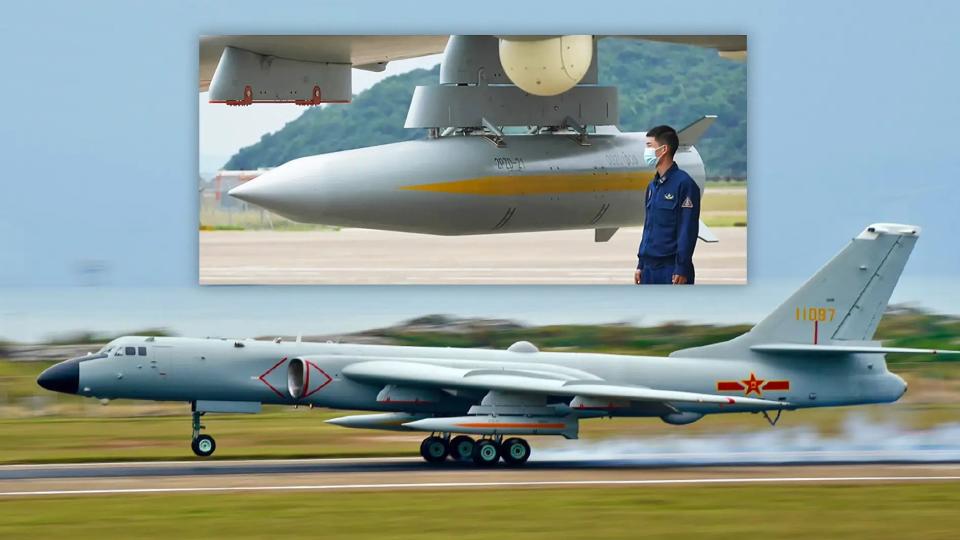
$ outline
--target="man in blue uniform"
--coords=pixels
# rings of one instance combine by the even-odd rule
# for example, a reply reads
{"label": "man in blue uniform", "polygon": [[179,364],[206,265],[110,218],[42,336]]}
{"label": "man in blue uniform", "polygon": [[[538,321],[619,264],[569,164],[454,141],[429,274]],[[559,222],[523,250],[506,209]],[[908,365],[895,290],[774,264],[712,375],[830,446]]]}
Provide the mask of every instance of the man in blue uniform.
{"label": "man in blue uniform", "polygon": [[638,252],[638,264],[634,278],[635,284],[694,284],[695,273],[692,258],[698,235],[701,196],[699,187],[689,175],[678,167],[673,158],[679,146],[678,134],[673,128],[664,125],[653,128],[648,132],[644,158],[647,165],[656,167],[656,174],[646,190],[646,211],[641,243]]}

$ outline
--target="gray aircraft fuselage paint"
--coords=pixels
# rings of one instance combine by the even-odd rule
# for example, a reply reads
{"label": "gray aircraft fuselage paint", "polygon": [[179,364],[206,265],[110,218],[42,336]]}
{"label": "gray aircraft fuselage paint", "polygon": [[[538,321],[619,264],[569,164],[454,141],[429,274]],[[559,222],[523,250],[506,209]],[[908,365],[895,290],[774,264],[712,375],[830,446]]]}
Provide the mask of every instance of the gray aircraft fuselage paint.
{"label": "gray aircraft fuselage paint", "polygon": [[[643,163],[646,133],[589,134],[589,146],[579,145],[574,134],[507,135],[504,146],[498,147],[482,135],[446,136],[433,139],[402,142],[300,158],[277,167],[230,191],[231,195],[299,222],[443,235],[462,235],[637,226],[643,225],[646,187],[656,171]],[[675,160],[703,190],[705,178],[704,164],[695,146],[681,145]]]}
{"label": "gray aircraft fuselage paint", "polygon": [[[541,352],[527,342],[518,342],[506,350],[441,348],[221,339],[123,337],[113,341],[96,354],[64,361],[45,370],[37,380],[46,389],[92,397],[195,402],[195,415],[200,413],[205,402],[213,410],[258,410],[259,404],[313,405],[339,409],[375,411],[431,415],[442,421],[407,421],[403,427],[437,426],[463,415],[529,414],[562,417],[564,426],[549,428],[574,438],[570,418],[605,416],[656,416],[671,424],[687,424],[706,414],[896,402],[908,388],[903,379],[887,370],[883,348],[870,340],[920,232],[916,226],[880,223],[867,227],[782,304],[747,333],[725,342],[676,351],[667,357],[629,356],[588,353]],[[340,424],[367,427],[396,418],[382,415],[375,419],[339,419]],[[937,353],[933,350],[901,349],[905,352]]]}
{"label": "gray aircraft fuselage paint", "polygon": [[[147,356],[113,356],[79,360],[79,394],[100,398],[123,398],[178,401],[216,400],[261,402],[266,404],[309,405],[351,410],[429,412],[442,415],[465,414],[472,400],[452,397],[440,404],[380,403],[376,399],[383,386],[353,381],[341,375],[341,370],[352,363],[387,359],[469,368],[535,368],[539,365],[565,369],[583,379],[599,379],[654,388],[717,394],[719,381],[749,381],[752,375],[762,381],[789,381],[788,391],[762,391],[763,399],[787,401],[795,408],[893,402],[906,390],[902,379],[887,370],[884,360],[876,355],[852,355],[842,358],[811,358],[779,357],[763,360],[630,356],[585,353],[521,352],[494,350],[282,342],[160,337],[148,342],[145,337],[122,337],[110,344],[115,348],[147,346]],[[314,363],[306,397],[293,398],[288,387],[288,366],[295,357]],[[720,406],[708,404],[680,403],[673,405],[681,412],[715,413],[753,411],[756,407],[740,405]],[[603,413],[630,416],[663,416],[662,408],[641,406]]]}

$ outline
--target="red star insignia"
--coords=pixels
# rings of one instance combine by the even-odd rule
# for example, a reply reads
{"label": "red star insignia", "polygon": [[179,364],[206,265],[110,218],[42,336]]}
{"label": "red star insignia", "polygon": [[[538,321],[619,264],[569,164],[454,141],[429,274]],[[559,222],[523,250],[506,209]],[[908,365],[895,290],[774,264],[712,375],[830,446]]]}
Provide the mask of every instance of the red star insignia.
{"label": "red star insignia", "polygon": [[744,380],[740,381],[746,386],[745,392],[745,396],[749,396],[751,393],[755,393],[759,396],[762,396],[762,392],[761,387],[765,381],[762,379],[758,379],[752,371],[748,380]]}

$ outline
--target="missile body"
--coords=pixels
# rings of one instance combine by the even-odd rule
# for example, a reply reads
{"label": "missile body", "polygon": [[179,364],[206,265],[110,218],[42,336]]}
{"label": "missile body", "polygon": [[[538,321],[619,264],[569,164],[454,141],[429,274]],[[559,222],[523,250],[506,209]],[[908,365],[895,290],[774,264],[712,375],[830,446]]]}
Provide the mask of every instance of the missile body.
{"label": "missile body", "polygon": [[480,435],[562,435],[567,438],[574,439],[578,436],[578,422],[576,418],[571,416],[537,416],[515,415],[476,415],[470,416],[431,418],[426,418],[402,424],[408,428],[419,431],[457,433]]}
{"label": "missile body", "polygon": [[[643,163],[642,156],[646,141],[645,133],[590,134],[589,146],[580,144],[575,137],[567,134],[506,135],[500,147],[483,135],[447,136],[330,153],[293,160],[231,190],[230,195],[299,222],[443,235],[463,235],[574,229],[596,229],[643,225],[645,190],[655,171]],[[705,173],[699,153],[693,146],[681,146],[675,160],[703,188]]]}
{"label": "missile body", "polygon": [[413,431],[413,429],[404,426],[404,424],[421,419],[427,416],[408,413],[381,413],[379,414],[366,414],[346,416],[327,420],[326,423],[343,427],[369,429],[374,429],[394,431]]}

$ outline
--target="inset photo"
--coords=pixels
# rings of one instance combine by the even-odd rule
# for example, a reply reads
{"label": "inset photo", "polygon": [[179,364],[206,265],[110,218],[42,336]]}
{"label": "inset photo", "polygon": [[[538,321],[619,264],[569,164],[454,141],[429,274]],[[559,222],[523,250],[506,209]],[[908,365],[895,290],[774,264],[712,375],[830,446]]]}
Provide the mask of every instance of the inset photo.
{"label": "inset photo", "polygon": [[201,36],[199,46],[199,282],[205,285],[349,284],[684,285],[747,284],[747,37],[743,35],[591,35],[281,36]]}

